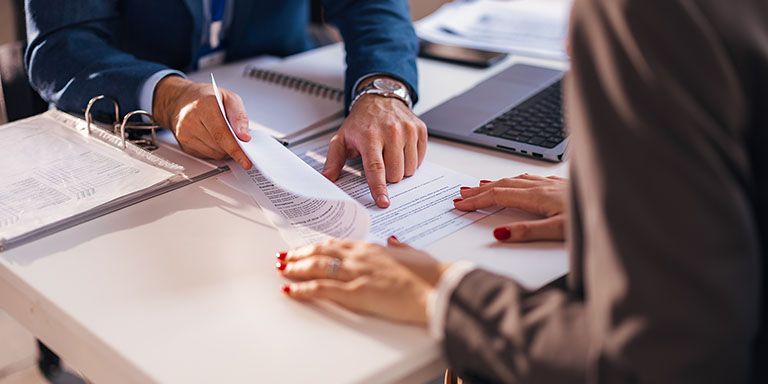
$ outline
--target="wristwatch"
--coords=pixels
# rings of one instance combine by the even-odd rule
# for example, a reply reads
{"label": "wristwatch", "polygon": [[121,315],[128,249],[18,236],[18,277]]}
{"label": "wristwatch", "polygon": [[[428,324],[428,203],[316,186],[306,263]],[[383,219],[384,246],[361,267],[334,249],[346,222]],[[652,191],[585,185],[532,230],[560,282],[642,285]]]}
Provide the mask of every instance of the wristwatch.
{"label": "wristwatch", "polygon": [[377,78],[358,91],[350,104],[349,111],[351,111],[355,103],[364,95],[369,94],[373,94],[385,97],[389,97],[398,99],[405,103],[408,108],[412,110],[413,103],[408,88],[399,82],[388,78]]}

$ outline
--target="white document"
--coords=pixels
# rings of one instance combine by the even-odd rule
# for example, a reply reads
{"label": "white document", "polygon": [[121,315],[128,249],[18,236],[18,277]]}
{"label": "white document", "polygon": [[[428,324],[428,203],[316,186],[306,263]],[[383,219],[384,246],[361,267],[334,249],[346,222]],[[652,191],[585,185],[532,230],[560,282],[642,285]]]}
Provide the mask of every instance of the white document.
{"label": "white document", "polygon": [[[488,215],[493,211],[462,212],[455,209],[452,200],[459,196],[459,186],[477,184],[477,180],[426,162],[415,175],[388,186],[391,204],[387,209],[378,208],[373,201],[360,164],[345,166],[343,174],[335,185],[318,172],[324,164],[327,150],[328,137],[323,137],[295,148],[293,153],[263,132],[252,131],[252,141],[246,142],[236,140],[255,166],[247,172],[238,166],[232,166],[239,188],[253,197],[290,246],[297,247],[330,238],[346,238],[384,243],[391,234],[417,247],[423,247]],[[219,101],[220,95],[213,79],[215,92]],[[220,102],[220,111],[226,116],[223,106]]]}
{"label": "white document", "polygon": [[456,1],[445,5],[433,14],[422,19],[417,24],[416,29],[420,38],[438,43],[519,54],[529,56],[566,60],[567,56],[565,48],[568,20],[572,0],[480,0],[476,1]]}
{"label": "white document", "polygon": [[168,180],[174,175],[170,172],[145,163],[130,156],[121,150],[62,125],[50,117],[48,113],[0,127],[0,242],[81,213],[123,196],[138,192]]}
{"label": "white document", "polygon": [[[345,166],[342,175],[335,183],[338,187],[365,208],[372,221],[366,240],[383,244],[390,235],[395,235],[400,240],[417,247],[424,247],[498,210],[497,209],[468,212],[460,211],[454,208],[453,199],[460,197],[459,188],[464,185],[477,185],[479,180],[453,171],[429,162],[425,161],[415,174],[397,183],[388,185],[390,206],[385,209],[377,207],[370,193],[360,159]],[[326,157],[330,137],[323,137],[295,148],[293,152],[315,169],[317,174],[322,170]]]}

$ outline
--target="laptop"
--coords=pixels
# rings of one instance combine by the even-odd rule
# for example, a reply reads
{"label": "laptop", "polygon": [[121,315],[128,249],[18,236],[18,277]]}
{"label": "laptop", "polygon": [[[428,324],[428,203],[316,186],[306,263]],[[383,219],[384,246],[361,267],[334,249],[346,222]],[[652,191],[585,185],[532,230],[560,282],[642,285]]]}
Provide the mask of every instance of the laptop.
{"label": "laptop", "polygon": [[562,111],[562,71],[522,64],[515,64],[481,83],[468,91],[449,100],[421,115],[431,135],[549,161],[558,162],[563,160],[568,141],[565,130]]}

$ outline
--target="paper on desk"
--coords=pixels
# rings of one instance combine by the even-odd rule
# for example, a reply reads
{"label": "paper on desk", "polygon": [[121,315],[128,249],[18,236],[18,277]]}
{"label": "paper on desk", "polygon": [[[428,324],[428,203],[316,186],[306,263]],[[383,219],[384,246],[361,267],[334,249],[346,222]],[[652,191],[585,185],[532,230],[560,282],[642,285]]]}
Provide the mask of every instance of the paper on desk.
{"label": "paper on desk", "polygon": [[457,1],[444,5],[437,11],[416,23],[417,34],[422,39],[438,43],[539,57],[566,60],[565,42],[567,34],[568,18],[572,0],[516,0],[512,1],[486,0],[476,1]]}
{"label": "paper on desk", "polygon": [[[390,235],[394,235],[402,241],[417,247],[424,247],[499,210],[494,209],[466,212],[454,209],[453,199],[460,196],[459,190],[462,185],[477,185],[479,180],[425,161],[414,175],[388,186],[390,206],[385,209],[377,207],[371,195],[363,171],[362,162],[358,160],[345,166],[341,176],[335,184],[364,207],[371,219],[371,226],[366,240],[383,244]],[[325,162],[330,137],[322,137],[295,148],[293,152],[318,172],[322,169]]]}
{"label": "paper on desk", "polygon": [[283,233],[290,244],[311,243],[330,237],[346,238],[362,240],[367,236],[370,220],[363,207],[340,189],[293,154],[284,146],[261,130],[250,130],[251,138],[250,142],[242,142],[236,135],[227,118],[220,91],[216,84],[215,78],[211,75],[212,83],[220,110],[238,144],[255,166],[247,172],[238,165],[233,167],[233,171],[239,178],[251,180],[251,187],[247,190],[268,213],[268,217]]}
{"label": "paper on desk", "polygon": [[[395,235],[401,240],[419,247],[425,246],[486,216],[494,211],[462,212],[454,209],[452,200],[459,195],[459,187],[466,184],[477,184],[477,180],[426,162],[415,175],[388,186],[391,204],[387,209],[378,208],[372,198],[360,163],[345,166],[341,178],[334,184],[320,174],[327,151],[328,137],[322,137],[295,148],[295,154],[264,133],[251,130],[252,140],[246,143],[236,140],[255,166],[247,171],[235,164],[231,167],[237,180],[237,187],[253,197],[290,246],[296,247],[331,238],[348,238],[383,243],[391,235]],[[215,92],[222,114],[226,117],[219,91],[212,77]]]}

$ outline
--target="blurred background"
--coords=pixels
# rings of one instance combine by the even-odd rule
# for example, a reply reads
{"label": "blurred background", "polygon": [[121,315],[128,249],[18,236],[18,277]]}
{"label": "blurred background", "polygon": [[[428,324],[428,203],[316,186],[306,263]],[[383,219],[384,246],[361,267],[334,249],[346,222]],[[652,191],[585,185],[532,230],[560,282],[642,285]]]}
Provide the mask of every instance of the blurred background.
{"label": "blurred background", "polygon": [[15,0],[0,0],[0,44],[4,44],[13,41],[17,40],[18,28],[15,21],[16,4],[22,2]]}
{"label": "blurred background", "polygon": [[[19,35],[23,30],[23,26],[16,24],[16,17],[23,7],[23,0],[0,0],[0,45],[23,39]],[[414,19],[419,19],[430,13],[449,0],[409,0],[411,7]]]}

